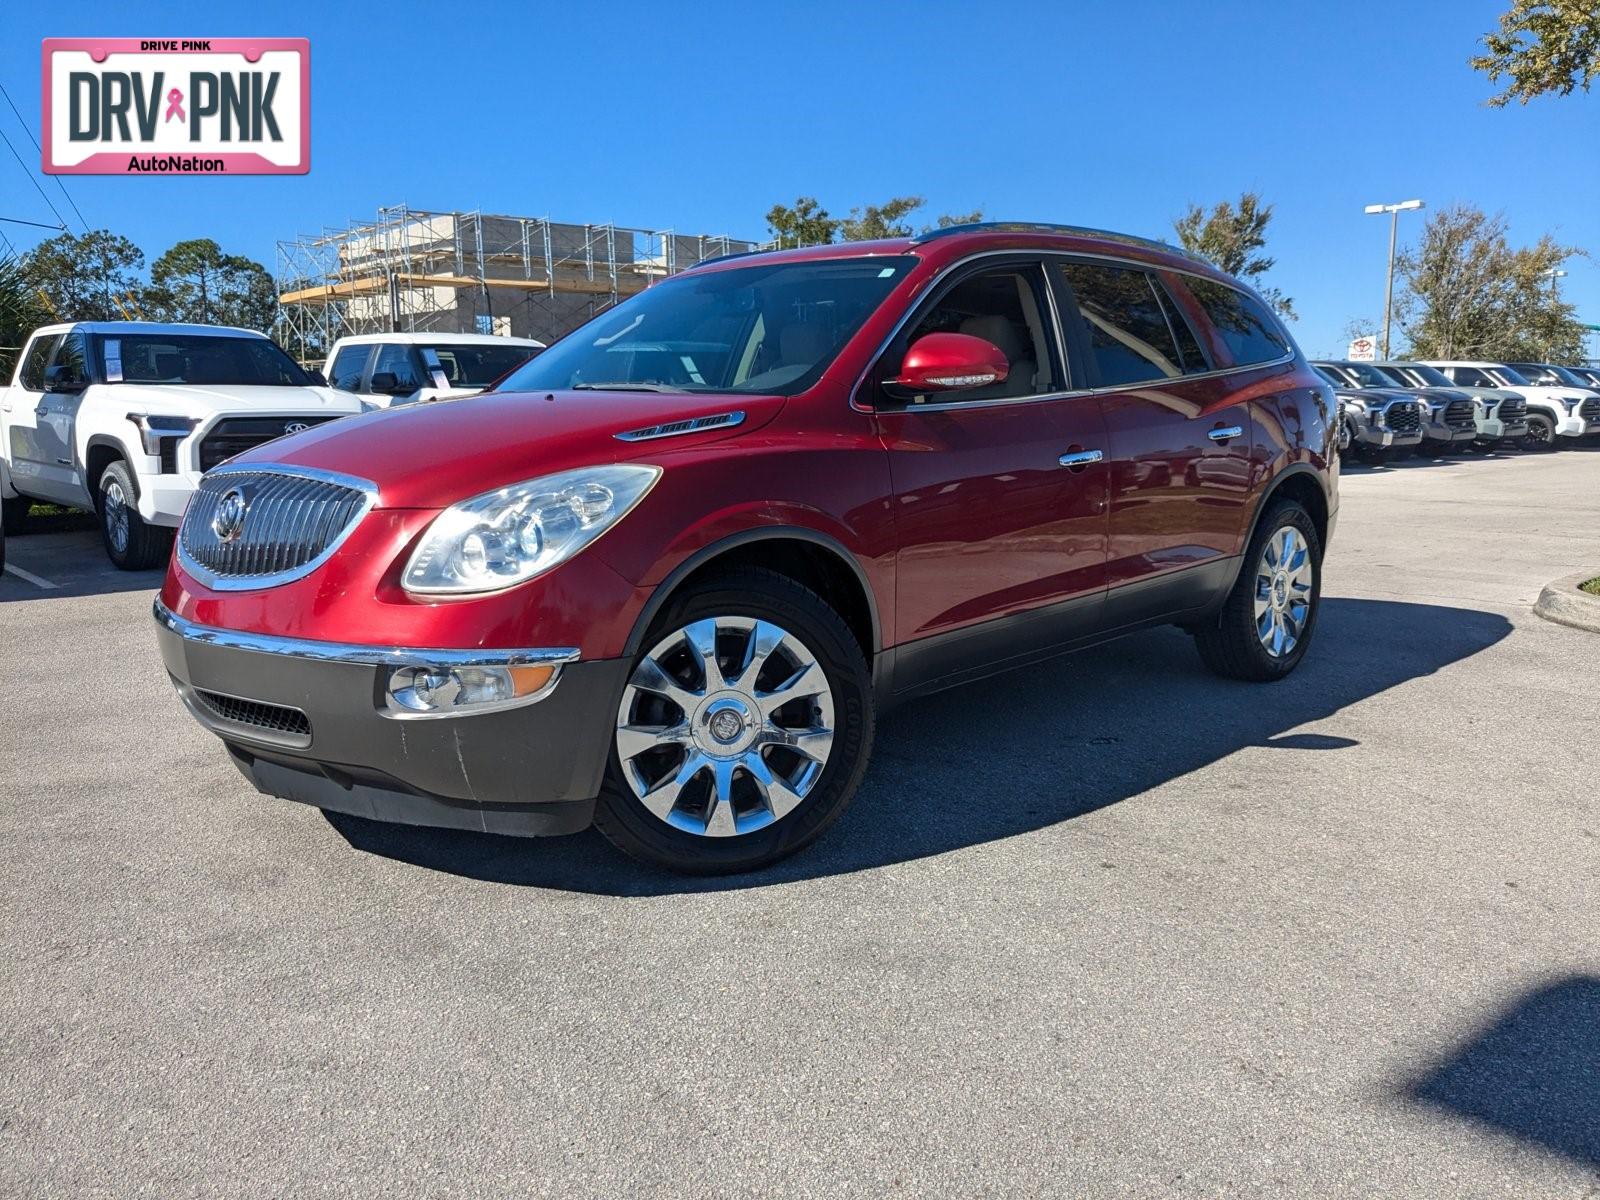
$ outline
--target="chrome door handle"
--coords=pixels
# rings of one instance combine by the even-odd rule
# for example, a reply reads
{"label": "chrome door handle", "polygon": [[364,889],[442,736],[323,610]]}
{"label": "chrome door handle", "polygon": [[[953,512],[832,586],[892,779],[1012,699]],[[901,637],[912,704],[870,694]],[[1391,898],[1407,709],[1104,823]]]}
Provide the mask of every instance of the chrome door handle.
{"label": "chrome door handle", "polygon": [[1100,462],[1104,459],[1102,451],[1096,449],[1071,452],[1062,455],[1057,459],[1060,466],[1069,468],[1080,467]]}
{"label": "chrome door handle", "polygon": [[1234,438],[1241,437],[1244,432],[1242,426],[1231,426],[1211,430],[1207,436],[1212,440],[1218,442],[1224,442]]}

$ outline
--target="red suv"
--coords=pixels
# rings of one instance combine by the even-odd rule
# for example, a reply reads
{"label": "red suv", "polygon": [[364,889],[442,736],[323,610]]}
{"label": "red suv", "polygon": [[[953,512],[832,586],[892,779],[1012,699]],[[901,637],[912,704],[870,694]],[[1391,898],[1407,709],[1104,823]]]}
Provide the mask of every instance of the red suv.
{"label": "red suv", "polygon": [[251,451],[208,474],[187,512],[156,612],[164,661],[185,703],[261,792],[377,819],[527,835],[569,833],[593,823],[629,854],[678,870],[718,872],[758,868],[811,842],[842,812],[864,775],[882,707],[1161,622],[1188,628],[1211,668],[1243,680],[1278,680],[1305,655],[1317,621],[1322,556],[1337,510],[1334,398],[1260,298],[1203,262],[1156,242],[1064,226],[963,226],[914,238],[725,257],[664,281],[592,320],[484,394],[337,421]]}

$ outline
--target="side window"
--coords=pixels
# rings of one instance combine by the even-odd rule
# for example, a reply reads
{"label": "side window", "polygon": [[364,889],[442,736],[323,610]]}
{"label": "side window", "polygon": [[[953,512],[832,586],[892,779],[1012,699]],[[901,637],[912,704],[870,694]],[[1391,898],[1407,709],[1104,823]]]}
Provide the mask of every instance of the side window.
{"label": "side window", "polygon": [[18,378],[20,386],[31,391],[42,391],[44,386],[44,374],[53,352],[60,339],[60,335],[49,335],[37,338],[31,343]]}
{"label": "side window", "polygon": [[[1072,292],[1087,333],[1098,386],[1113,387],[1180,377],[1186,370],[1185,357],[1151,275],[1135,268],[1068,262],[1060,268]],[[1194,370],[1205,370],[1196,346]]]}
{"label": "side window", "polygon": [[1482,371],[1476,368],[1466,367],[1446,368],[1446,373],[1451,376],[1453,382],[1462,386],[1477,387],[1495,387],[1494,382]]}
{"label": "side window", "polygon": [[1242,366],[1273,361],[1290,352],[1289,343],[1259,302],[1252,297],[1232,287],[1210,280],[1189,277],[1185,282],[1228,349],[1235,365]]}
{"label": "side window", "polygon": [[391,373],[396,376],[397,386],[411,392],[429,385],[416,364],[412,346],[407,345],[390,344],[380,346],[372,372],[374,377],[380,374]]}
{"label": "side window", "polygon": [[53,364],[62,368],[61,382],[84,383],[88,381],[85,340],[82,333],[70,333],[63,338]]}
{"label": "side window", "polygon": [[1036,265],[1011,265],[977,272],[958,281],[902,333],[886,363],[888,376],[895,375],[904,352],[921,337],[938,332],[957,332],[985,339],[999,348],[1010,364],[1009,376],[999,384],[952,393],[949,398],[961,401],[1020,398],[1061,390],[1046,324],[1042,269]]}
{"label": "side window", "polygon": [[329,367],[328,376],[330,386],[342,390],[353,392],[359,391],[363,372],[371,349],[371,345],[347,345],[340,349]]}

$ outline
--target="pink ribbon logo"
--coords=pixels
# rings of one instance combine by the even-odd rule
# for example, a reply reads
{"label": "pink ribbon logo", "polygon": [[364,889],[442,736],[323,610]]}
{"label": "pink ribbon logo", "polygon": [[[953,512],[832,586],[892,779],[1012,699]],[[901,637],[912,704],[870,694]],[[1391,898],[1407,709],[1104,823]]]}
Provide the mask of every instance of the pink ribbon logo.
{"label": "pink ribbon logo", "polygon": [[180,89],[174,88],[168,94],[169,105],[165,115],[164,122],[169,122],[175,117],[181,121],[187,120],[182,106],[183,94]]}

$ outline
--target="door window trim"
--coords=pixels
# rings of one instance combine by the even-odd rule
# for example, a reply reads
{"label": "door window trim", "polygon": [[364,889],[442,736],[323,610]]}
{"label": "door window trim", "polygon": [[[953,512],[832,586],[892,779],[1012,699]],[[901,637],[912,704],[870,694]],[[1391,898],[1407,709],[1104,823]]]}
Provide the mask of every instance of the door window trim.
{"label": "door window trim", "polygon": [[[873,354],[850,393],[849,407],[862,413],[948,411],[965,408],[1006,406],[1097,395],[1129,390],[1127,385],[1074,388],[1038,396],[981,400],[961,400],[884,408],[863,403],[864,391],[869,388],[883,357],[912,317],[922,310],[926,297],[908,307]],[[1009,249],[980,252],[955,261],[940,270],[927,285],[930,298],[955,271],[986,259],[1008,258],[1049,263],[1049,259],[1105,263],[1154,272],[1164,272],[1219,283],[1225,282],[1198,271],[1109,254],[1041,248],[1036,250]],[[1262,371],[1294,362],[1298,353],[1292,336],[1284,329],[1290,348],[1281,358],[1259,363],[1229,365],[1165,381],[1166,385],[1221,377],[1251,371]],[[1059,350],[1065,353],[1065,335],[1058,298],[1051,283],[1055,272],[1047,269],[1044,273]]]}

